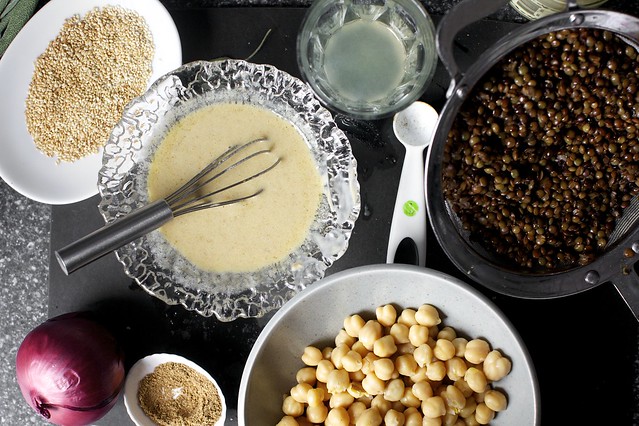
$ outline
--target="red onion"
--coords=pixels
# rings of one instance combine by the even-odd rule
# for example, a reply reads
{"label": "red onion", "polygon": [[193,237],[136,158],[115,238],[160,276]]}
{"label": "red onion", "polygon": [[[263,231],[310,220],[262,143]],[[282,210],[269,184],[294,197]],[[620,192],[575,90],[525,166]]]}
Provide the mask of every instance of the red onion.
{"label": "red onion", "polygon": [[115,338],[104,328],[84,313],[73,313],[62,315],[48,320],[31,331],[25,338],[18,351],[16,360],[17,380],[24,397],[35,410],[52,423],[67,426],[86,425],[104,416],[115,404],[123,385],[125,374],[122,353]]}

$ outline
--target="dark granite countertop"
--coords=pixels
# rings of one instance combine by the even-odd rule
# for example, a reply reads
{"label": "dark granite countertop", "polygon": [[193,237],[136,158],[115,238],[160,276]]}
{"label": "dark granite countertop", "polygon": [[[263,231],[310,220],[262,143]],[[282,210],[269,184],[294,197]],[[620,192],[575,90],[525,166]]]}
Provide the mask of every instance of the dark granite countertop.
{"label": "dark granite countertop", "polygon": [[[24,335],[48,317],[48,271],[51,213],[51,207],[31,200],[17,193],[0,179],[0,425],[15,425],[48,424],[28,408],[21,395],[15,380],[15,355]],[[259,7],[271,6],[294,7],[307,7],[312,0],[162,0],[168,9],[244,6]],[[431,0],[424,2],[426,9],[433,15],[444,15],[457,0]],[[639,15],[639,3],[634,0],[610,0],[605,7]],[[501,21],[526,22],[512,8],[506,7],[493,16]],[[639,399],[639,380],[635,390],[635,400]],[[639,359],[635,371],[639,377]],[[639,424],[639,418],[635,417],[635,424]]]}

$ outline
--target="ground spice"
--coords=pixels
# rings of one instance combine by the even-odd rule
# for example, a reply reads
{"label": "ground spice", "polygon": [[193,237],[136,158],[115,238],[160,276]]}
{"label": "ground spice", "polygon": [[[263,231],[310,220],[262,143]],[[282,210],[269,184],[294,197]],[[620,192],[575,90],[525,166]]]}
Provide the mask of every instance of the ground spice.
{"label": "ground spice", "polygon": [[154,54],[154,47],[152,36],[144,19],[136,12],[113,6],[92,9],[84,18],[76,15],[66,20],[58,35],[36,61],[34,74],[28,92],[25,111],[27,127],[38,149],[48,156],[57,157],[58,161],[72,162],[97,151],[107,142],[112,129],[119,120],[125,106],[135,97],[143,93],[151,74],[151,64]]}
{"label": "ground spice", "polygon": [[138,390],[138,399],[140,406],[147,416],[160,426],[212,426],[220,418],[222,410],[220,397],[214,384],[203,375],[190,367],[180,363],[168,362],[158,365],[153,372],[147,375],[141,380]]}

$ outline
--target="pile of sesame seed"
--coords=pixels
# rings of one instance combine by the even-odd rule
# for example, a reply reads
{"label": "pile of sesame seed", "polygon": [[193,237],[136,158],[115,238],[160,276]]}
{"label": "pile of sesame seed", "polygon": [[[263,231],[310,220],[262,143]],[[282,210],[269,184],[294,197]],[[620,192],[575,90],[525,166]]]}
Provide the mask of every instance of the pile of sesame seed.
{"label": "pile of sesame seed", "polygon": [[154,54],[154,46],[151,34],[144,19],[136,12],[117,7],[109,6],[90,10],[83,19],[77,15],[66,20],[59,33],[36,62],[26,101],[26,113],[27,128],[39,150],[58,161],[72,162],[97,151],[107,142],[112,129],[119,120],[125,106],[134,98],[144,92],[151,74],[151,64]]}

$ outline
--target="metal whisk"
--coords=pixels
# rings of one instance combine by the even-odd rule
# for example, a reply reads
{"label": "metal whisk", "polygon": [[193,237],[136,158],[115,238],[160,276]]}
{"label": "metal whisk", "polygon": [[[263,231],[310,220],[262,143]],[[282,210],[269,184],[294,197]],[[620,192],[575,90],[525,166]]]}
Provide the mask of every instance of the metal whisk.
{"label": "metal whisk", "polygon": [[198,195],[198,192],[210,183],[253,158],[271,153],[270,149],[261,149],[239,159],[226,166],[224,164],[237,154],[254,144],[265,141],[267,139],[256,139],[245,144],[233,146],[209,164],[186,183],[164,199],[157,200],[103,227],[55,252],[57,260],[65,274],[69,274],[126,244],[158,228],[173,218],[181,215],[240,202],[256,196],[261,193],[262,189],[244,196],[215,202],[211,197],[252,180],[266,173],[279,164],[280,159],[276,158],[273,163],[257,172],[226,186]]}

